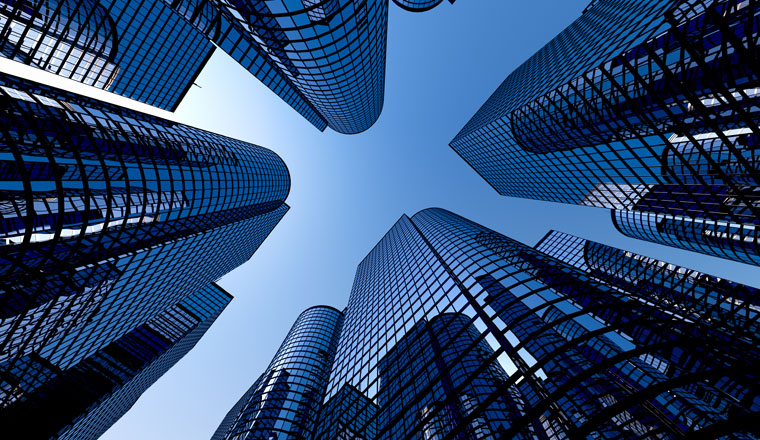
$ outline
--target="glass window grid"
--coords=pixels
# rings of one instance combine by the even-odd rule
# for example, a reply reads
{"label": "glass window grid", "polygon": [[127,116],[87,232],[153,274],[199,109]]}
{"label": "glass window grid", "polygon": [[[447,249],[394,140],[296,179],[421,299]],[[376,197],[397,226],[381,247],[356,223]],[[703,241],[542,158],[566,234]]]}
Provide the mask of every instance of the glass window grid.
{"label": "glass window grid", "polygon": [[[430,209],[399,220],[358,267],[317,428],[308,438],[410,439],[425,435],[442,439],[467,438],[675,438],[713,428],[715,435],[751,436],[752,416],[740,416],[728,407],[741,400],[748,411],[760,398],[753,389],[760,360],[754,347],[760,336],[756,328],[760,290],[553,231],[533,249],[442,209]],[[218,431],[215,440],[227,438]]]}
{"label": "glass window grid", "polygon": [[241,2],[233,3],[221,0],[209,0],[196,3],[193,9],[184,4],[178,10],[198,27],[204,28],[206,22],[198,12],[207,10],[210,4],[218,10],[219,33],[207,29],[207,34],[223,49],[321,130],[328,126],[341,133],[358,133],[370,127],[379,116],[383,102],[383,96],[387,23],[387,2],[355,2],[340,0],[330,0],[319,2]]}
{"label": "glass window grid", "polygon": [[[510,75],[453,140],[450,145],[502,195],[618,209],[641,213],[621,214],[629,222],[641,220],[644,224],[618,228],[626,235],[757,265],[757,170],[753,144],[759,133],[755,112],[757,72],[748,54],[756,39],[747,24],[756,21],[759,6],[754,1],[656,1],[634,0],[624,3],[601,0],[589,6],[583,15]],[[646,226],[652,216],[671,216],[675,231],[654,231]],[[699,69],[701,83],[677,79]],[[729,222],[728,230],[719,226],[706,226],[702,219]],[[666,93],[655,88],[664,79],[669,81]]]}
{"label": "glass window grid", "polygon": [[[4,347],[14,347],[12,359],[4,359],[3,401],[8,404],[8,383],[32,380],[36,366],[15,362],[30,353],[61,369],[69,368],[216,280],[249,259],[289,208],[283,202],[289,190],[289,172],[276,154],[260,147],[5,75],[0,78],[0,97],[9,111],[2,135],[7,146],[0,159],[14,180],[0,182],[0,190],[5,194],[2,215],[6,234],[13,218],[23,219],[20,242],[2,241],[3,271],[10,298],[33,298],[40,306],[23,305],[29,313],[10,312],[0,323]],[[56,221],[30,223],[31,208],[46,210]],[[15,278],[48,267],[55,267],[56,277]],[[103,211],[103,216],[72,216],[80,212],[91,213],[94,207]],[[91,228],[99,224],[107,226],[99,230]]]}

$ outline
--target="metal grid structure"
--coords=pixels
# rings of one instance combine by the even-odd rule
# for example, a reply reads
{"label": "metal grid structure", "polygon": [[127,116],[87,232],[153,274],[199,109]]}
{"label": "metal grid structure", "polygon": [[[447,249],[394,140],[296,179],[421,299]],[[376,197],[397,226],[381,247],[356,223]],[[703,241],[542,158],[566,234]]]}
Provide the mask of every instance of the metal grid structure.
{"label": "metal grid structure", "polygon": [[290,183],[287,167],[276,154],[261,147],[13,77],[0,74],[1,125],[0,178],[0,275],[3,279],[0,312],[0,409],[25,393],[24,382],[42,380],[34,366],[22,360],[33,355],[64,371],[247,261],[287,211],[286,199]]}
{"label": "metal grid structure", "polygon": [[266,370],[233,408],[213,436],[213,440],[264,439],[275,438],[281,440],[304,439],[314,430],[315,424],[325,392],[334,355],[344,318],[341,312],[331,307],[315,306],[300,314]]}
{"label": "metal grid structure", "polygon": [[[395,4],[405,10],[412,12],[422,12],[427,11],[439,5],[443,0],[392,0]],[[449,2],[453,4],[456,0],[449,0]]]}
{"label": "metal grid structure", "polygon": [[70,368],[61,370],[32,355],[25,361],[39,364],[38,368],[45,371],[46,381],[37,380],[34,387],[28,387],[21,396],[0,412],[0,421],[6,433],[23,432],[26,438],[48,438],[80,440],[93,440],[98,438],[125,413],[129,410],[142,393],[192,349],[231,300],[231,295],[212,283],[155,318],[131,331]]}
{"label": "metal grid structure", "polygon": [[[561,439],[653,439],[708,438],[757,439],[760,433],[755,422],[760,414],[760,326],[760,290],[639,255],[553,231],[532,248],[442,209],[427,209],[410,218],[403,215],[359,265],[345,315],[325,397],[315,429],[277,438],[326,440],[347,439],[377,440]],[[256,413],[246,413],[238,403],[224,421],[228,424],[243,412],[248,423],[256,423]],[[256,431],[256,435],[225,438],[265,438],[272,433]],[[253,387],[262,388],[266,372]]]}
{"label": "metal grid structure", "polygon": [[251,0],[165,0],[175,9],[295,109],[322,131],[327,126],[341,133],[358,133],[369,128],[379,117],[383,104],[388,4],[387,0],[315,0],[289,1],[281,0],[264,2]]}
{"label": "metal grid structure", "polygon": [[452,141],[450,146],[502,195],[593,206],[623,211],[612,214],[620,231],[634,237],[752,264],[760,264],[760,239],[756,228],[760,220],[758,157],[760,74],[757,52],[760,6],[758,0],[600,0],[593,2],[583,15],[510,75]]}
{"label": "metal grid structure", "polygon": [[16,1],[0,1],[0,55],[13,60],[167,110],[174,111],[213,52],[214,47],[205,36],[188,24],[161,0],[38,0]]}
{"label": "metal grid structure", "polygon": [[107,88],[112,82],[118,70],[113,62],[118,46],[115,26],[106,9],[92,0],[65,0],[60,2],[53,1],[1,3],[0,8],[0,33],[3,37],[1,45],[3,56],[62,76],[71,78],[99,88]]}

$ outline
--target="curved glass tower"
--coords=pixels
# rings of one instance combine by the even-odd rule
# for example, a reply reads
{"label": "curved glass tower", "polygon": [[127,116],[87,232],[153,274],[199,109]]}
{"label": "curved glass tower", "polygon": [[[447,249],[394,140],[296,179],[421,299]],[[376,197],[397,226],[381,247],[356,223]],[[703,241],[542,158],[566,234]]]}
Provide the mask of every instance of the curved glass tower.
{"label": "curved glass tower", "polygon": [[[440,4],[444,0],[393,0],[395,4],[404,9],[408,11],[415,12],[423,12],[431,9],[435,7]],[[448,0],[452,3],[456,0]]]}
{"label": "curved glass tower", "polygon": [[0,56],[7,58],[77,81],[116,93],[135,100],[167,110],[174,111],[215,49],[208,39],[192,27],[160,0],[146,0],[135,2],[124,0],[28,0],[0,2]]}
{"label": "curved glass tower", "polygon": [[281,440],[310,438],[314,430],[327,385],[330,370],[344,319],[343,314],[336,309],[326,306],[316,306],[306,310],[299,316],[266,370],[227,415],[212,438],[216,440],[268,439],[275,438]]}
{"label": "curved glass tower", "polygon": [[760,70],[756,61],[760,5],[753,1],[716,0],[594,0],[579,18],[509,76],[451,142],[451,147],[502,195],[600,207],[623,211],[615,216],[620,231],[634,237],[756,265],[760,263],[760,244],[755,230],[760,224],[760,172],[758,165]]}
{"label": "curved glass tower", "polygon": [[760,238],[760,230],[751,224],[740,224],[701,218],[695,218],[658,213],[618,210],[611,210],[612,222],[620,232],[628,236],[653,242],[756,265],[760,265],[760,252],[758,245]]}
{"label": "curved glass tower", "polygon": [[758,387],[760,290],[554,231],[533,248],[442,209],[427,209],[411,217],[403,216],[359,265],[347,308],[319,427],[314,438],[425,439],[689,438],[693,437],[760,439],[755,421],[760,413],[760,391]]}
{"label": "curved glass tower", "polygon": [[383,107],[388,1],[316,0],[291,1],[217,0],[165,0],[171,6],[318,128],[322,130],[327,126],[341,133],[354,134],[368,129],[378,118]]}
{"label": "curved glass tower", "polygon": [[276,154],[261,147],[10,76],[0,74],[0,96],[5,110],[0,114],[0,278],[0,408],[29,392],[25,384],[44,379],[26,359],[33,356],[64,371],[210,284],[249,259],[285,213],[290,182],[287,167]]}

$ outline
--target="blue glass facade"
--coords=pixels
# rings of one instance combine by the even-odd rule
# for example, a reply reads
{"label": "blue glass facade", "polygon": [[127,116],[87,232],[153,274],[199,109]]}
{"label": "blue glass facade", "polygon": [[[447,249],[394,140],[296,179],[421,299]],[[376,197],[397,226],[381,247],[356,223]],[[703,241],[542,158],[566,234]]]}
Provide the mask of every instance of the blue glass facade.
{"label": "blue glass facade", "polygon": [[216,440],[261,439],[275,438],[282,440],[308,438],[314,431],[327,385],[330,369],[343,322],[343,313],[331,307],[317,306],[308,309],[299,316],[266,370],[227,415],[212,438]]}
{"label": "blue glass facade", "polygon": [[191,350],[231,300],[231,296],[212,283],[150,321],[138,327],[69,368],[62,370],[35,356],[30,356],[26,362],[36,363],[46,371],[46,380],[33,389],[27,389],[25,393],[0,412],[4,432],[24,432],[25,438],[49,438],[78,440],[97,439],[131,407],[143,392]]}
{"label": "blue glass facade", "polygon": [[[585,13],[507,78],[451,142],[451,147],[502,195],[601,207],[623,211],[628,222],[655,216],[668,219],[669,227],[657,232],[645,225],[619,229],[635,237],[753,264],[760,262],[755,228],[760,220],[757,151],[760,72],[756,61],[759,7],[756,1],[650,0],[598,1],[591,3]],[[714,224],[695,234],[700,224]]]}
{"label": "blue glass facade", "polygon": [[377,399],[380,410],[375,424],[385,428],[379,438],[395,439],[402,438],[410,432],[421,431],[428,438],[442,438],[457,427],[461,428],[461,438],[488,438],[503,432],[508,426],[503,417],[513,405],[508,394],[506,399],[499,398],[484,411],[477,414],[473,413],[475,407],[497,391],[496,387],[509,379],[506,373],[499,365],[488,362],[495,353],[471,322],[467,315],[455,313],[443,313],[429,320],[418,321],[378,362],[379,389]]}
{"label": "blue glass facade", "polygon": [[[35,366],[42,363],[65,371],[199,291],[249,259],[287,211],[286,199],[290,183],[287,167],[278,156],[264,148],[2,74],[0,81],[2,144],[0,148],[0,275],[4,281],[0,298],[0,409],[29,391],[24,384],[35,389],[43,378]],[[34,364],[24,361],[30,357],[37,359]]]}
{"label": "blue glass facade", "polygon": [[322,406],[318,423],[312,438],[322,440],[329,440],[346,438],[367,440],[377,438],[376,425],[377,405],[358,390],[350,385],[345,385],[329,400]]}
{"label": "blue glass facade", "polygon": [[760,231],[753,225],[739,224],[706,219],[645,212],[614,210],[611,213],[613,223],[618,230],[628,236],[706,254],[756,265],[760,265],[760,251],[758,247]]}
{"label": "blue glass facade", "polygon": [[357,133],[368,129],[379,117],[383,103],[388,1],[314,0],[292,1],[281,0],[264,2],[249,0],[183,0],[171,2],[167,1],[176,10],[319,129],[323,130],[327,126],[341,133]]}
{"label": "blue glass facade", "polygon": [[[593,439],[760,438],[756,420],[760,413],[760,350],[760,289],[740,284],[636,254],[553,231],[532,248],[443,209],[427,209],[411,217],[402,216],[359,265],[348,303],[316,429],[276,438],[425,440],[514,438],[519,439]],[[271,419],[251,390],[243,399],[257,405],[236,405],[223,423],[229,427],[236,418],[253,426]],[[268,380],[273,409],[282,406],[286,381]],[[225,427],[229,439],[272,438],[272,431],[231,431]],[[251,389],[262,389],[271,367]],[[283,346],[293,344],[292,331]]]}
{"label": "blue glass facade", "polygon": [[174,111],[213,52],[214,48],[207,38],[178,16],[162,0],[33,0],[29,1],[7,1],[0,3],[0,48],[1,56],[11,59],[160,108]]}
{"label": "blue glass facade", "polygon": [[[404,9],[408,11],[415,12],[423,12],[431,9],[440,4],[444,0],[393,0],[395,4]],[[449,2],[453,4],[456,0],[449,0]]]}

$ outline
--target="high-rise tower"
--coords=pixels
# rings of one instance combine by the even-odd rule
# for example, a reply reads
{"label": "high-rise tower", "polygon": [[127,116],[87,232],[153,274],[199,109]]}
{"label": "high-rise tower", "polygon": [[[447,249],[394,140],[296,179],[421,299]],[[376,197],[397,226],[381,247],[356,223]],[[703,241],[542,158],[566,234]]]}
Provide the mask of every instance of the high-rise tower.
{"label": "high-rise tower", "polygon": [[253,0],[164,0],[199,30],[248,70],[320,130],[327,126],[341,133],[358,133],[370,127],[378,118],[383,107],[388,6],[387,0],[354,1],[350,0],[257,1]]}
{"label": "high-rise tower", "polygon": [[452,148],[502,195],[609,208],[619,230],[629,236],[752,264],[760,265],[760,198],[758,162],[760,71],[757,55],[759,2],[752,0],[599,0],[592,3],[579,18],[509,76],[450,143]]}
{"label": "high-rise tower", "polygon": [[[759,438],[754,421],[760,411],[758,328],[760,290],[571,236],[553,232],[534,249],[442,209],[428,209],[409,217],[403,216],[359,265],[332,370],[324,412],[331,416],[323,420],[353,420],[349,432],[360,432],[377,439],[449,438],[464,439],[497,438],[679,438],[699,435]],[[334,407],[364,417],[340,418]],[[349,399],[351,404],[334,404]]]}
{"label": "high-rise tower", "polygon": [[45,380],[26,359],[31,356],[63,372],[152,320],[248,260],[287,211],[286,199],[290,183],[287,167],[277,155],[264,148],[6,75],[0,75],[0,122],[0,276],[3,280],[0,297],[0,409],[39,386],[34,381]]}
{"label": "high-rise tower", "polygon": [[[301,315],[266,372],[228,414],[214,439],[271,438],[329,440],[353,438],[366,440],[447,439],[468,440],[497,438],[534,439],[732,438],[760,439],[755,421],[760,414],[760,349],[760,290],[667,263],[554,231],[532,248],[443,209],[427,209],[410,218],[403,215],[359,265],[337,342],[338,317],[315,326],[311,308]],[[315,428],[296,431],[294,420],[313,420],[313,405],[305,417],[289,372],[309,368],[317,374],[301,381],[309,390],[311,377],[323,378],[327,365],[312,360],[314,337],[307,330],[330,343],[335,352],[326,393],[314,397],[321,405]]]}
{"label": "high-rise tower", "polygon": [[25,0],[0,2],[0,56],[14,60],[67,78],[113,92],[144,103],[172,111],[176,108],[213,52],[214,47],[205,36],[192,27],[160,0]]}
{"label": "high-rise tower", "polygon": [[[760,338],[757,326],[759,290],[586,241],[586,266],[571,266],[553,255],[569,260],[580,239],[544,240],[537,250],[441,209],[431,209],[400,219],[358,267],[331,376],[328,398],[332,398],[349,385],[379,406],[373,429],[383,440],[413,438],[421,433],[436,438],[564,438],[631,438],[649,434],[669,438],[700,433],[730,433],[738,437],[755,438],[752,419],[760,410],[760,397],[756,385],[760,354],[755,347]],[[619,268],[636,263],[643,268],[636,272]],[[615,264],[612,255],[628,258]]]}
{"label": "high-rise tower", "polygon": [[329,378],[329,374],[343,321],[343,314],[336,309],[326,306],[317,306],[308,309],[299,316],[266,370],[228,413],[212,438],[216,440],[261,439],[277,438],[283,440],[309,438],[314,431]]}
{"label": "high-rise tower", "polygon": [[[403,9],[413,12],[423,12],[432,9],[440,4],[444,0],[393,0],[394,3]],[[453,4],[456,0],[449,0],[449,2]]]}
{"label": "high-rise tower", "polygon": [[24,438],[49,438],[79,440],[97,439],[130,409],[143,392],[191,350],[231,300],[231,296],[212,283],[146,323],[139,326],[71,367],[62,370],[34,355],[25,358],[25,362],[36,367],[34,386],[24,385],[26,392],[0,411],[0,420],[6,433],[23,433]]}

